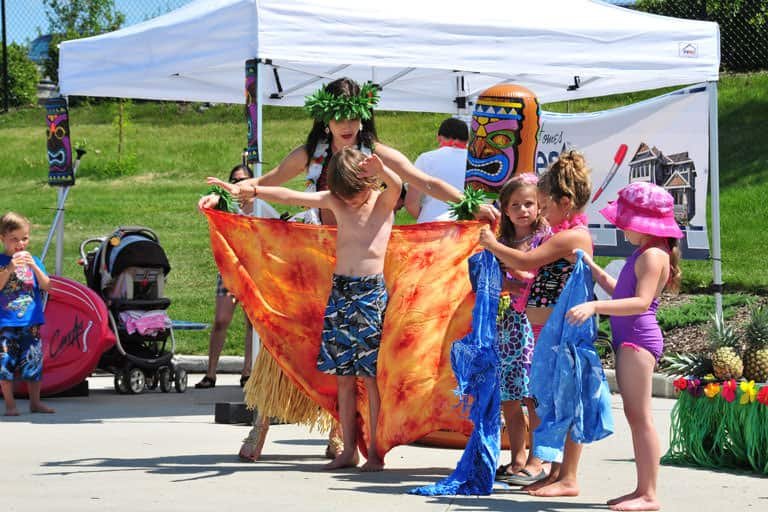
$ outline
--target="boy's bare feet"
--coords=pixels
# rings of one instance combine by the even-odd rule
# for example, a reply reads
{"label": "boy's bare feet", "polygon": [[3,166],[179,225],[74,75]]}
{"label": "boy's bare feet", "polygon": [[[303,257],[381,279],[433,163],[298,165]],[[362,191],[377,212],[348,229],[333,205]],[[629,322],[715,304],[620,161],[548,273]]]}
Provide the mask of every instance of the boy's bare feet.
{"label": "boy's bare feet", "polygon": [[323,467],[324,470],[332,470],[350,467],[356,467],[360,461],[356,450],[353,452],[343,452],[337,457],[335,459],[324,466]]}
{"label": "boy's bare feet", "polygon": [[19,414],[18,410],[14,408],[15,409],[6,409],[4,416],[19,416]]}
{"label": "boy's bare feet", "polygon": [[538,489],[529,491],[529,494],[540,497],[555,497],[578,496],[580,491],[576,481],[557,480],[556,482],[550,483],[539,488]]}
{"label": "boy's bare feet", "polygon": [[33,413],[45,413],[50,414],[55,413],[55,410],[41,403],[34,405],[30,405],[30,412]]}
{"label": "boy's bare feet", "polygon": [[609,505],[613,505],[618,503],[624,501],[637,497],[637,490],[635,490],[630,493],[614,498],[607,500],[606,504]]}
{"label": "boy's bare feet", "polygon": [[620,511],[655,511],[660,510],[660,505],[656,499],[643,496],[637,496],[611,505],[611,510]]}
{"label": "boy's bare feet", "polygon": [[361,466],[360,471],[363,472],[378,472],[384,470],[384,464],[383,460],[376,456],[372,456],[367,459],[366,463]]}

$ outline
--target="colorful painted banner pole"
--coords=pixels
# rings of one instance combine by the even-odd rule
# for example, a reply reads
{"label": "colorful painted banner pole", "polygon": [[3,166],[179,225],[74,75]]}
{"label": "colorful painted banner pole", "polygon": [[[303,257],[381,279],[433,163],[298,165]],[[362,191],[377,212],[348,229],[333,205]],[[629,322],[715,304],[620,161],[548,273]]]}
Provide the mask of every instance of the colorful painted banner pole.
{"label": "colorful painted banner pole", "polygon": [[249,165],[256,163],[260,163],[258,129],[259,131],[258,100],[257,92],[258,72],[258,59],[248,59],[245,64],[245,116],[248,128],[247,137],[246,160]]}
{"label": "colorful painted banner pole", "polygon": [[41,260],[45,260],[48,251],[55,232],[56,236],[56,257],[54,274],[58,276],[63,272],[64,220],[64,206],[70,187],[75,184],[75,174],[81,158],[87,152],[81,148],[76,149],[77,158],[73,166],[72,161],[72,152],[68,120],[68,111],[66,99],[62,97],[57,97],[46,100],[47,152],[49,164],[49,185],[58,186],[56,213],[41,255]]}
{"label": "colorful painted banner pole", "polygon": [[67,103],[63,97],[55,97],[47,99],[45,105],[46,110],[47,138],[47,152],[49,167],[49,173],[48,180],[50,186],[71,186],[75,184],[72,161],[72,156]]}

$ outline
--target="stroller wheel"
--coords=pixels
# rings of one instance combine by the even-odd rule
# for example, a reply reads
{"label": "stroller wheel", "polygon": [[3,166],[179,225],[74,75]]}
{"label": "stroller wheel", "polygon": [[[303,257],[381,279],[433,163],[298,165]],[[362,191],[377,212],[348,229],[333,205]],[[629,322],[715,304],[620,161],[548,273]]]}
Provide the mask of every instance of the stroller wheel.
{"label": "stroller wheel", "polygon": [[130,390],[133,394],[139,394],[143,392],[145,385],[146,380],[143,371],[139,368],[132,368],[128,373],[128,383]]}
{"label": "stroller wheel", "polygon": [[184,393],[186,390],[188,377],[186,371],[182,368],[177,368],[175,374],[174,383],[177,393]]}
{"label": "stroller wheel", "polygon": [[116,392],[120,394],[128,394],[129,390],[126,377],[124,372],[120,371],[114,375],[114,387]]}
{"label": "stroller wheel", "polygon": [[148,390],[155,390],[158,386],[158,376],[156,372],[152,372],[154,373],[149,373],[145,375],[145,381],[146,381],[145,385]]}
{"label": "stroller wheel", "polygon": [[167,393],[171,391],[171,372],[168,367],[164,366],[159,369],[157,373],[160,388],[163,393]]}

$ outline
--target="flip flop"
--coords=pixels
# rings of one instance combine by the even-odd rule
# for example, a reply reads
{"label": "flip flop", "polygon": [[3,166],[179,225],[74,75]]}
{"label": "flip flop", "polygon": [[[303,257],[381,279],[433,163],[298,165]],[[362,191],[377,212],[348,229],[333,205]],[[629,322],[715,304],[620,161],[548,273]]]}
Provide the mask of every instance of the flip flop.
{"label": "flip flop", "polygon": [[535,483],[548,477],[547,472],[542,468],[538,474],[533,475],[527,469],[523,468],[518,473],[497,479],[511,485],[519,485],[523,486]]}
{"label": "flip flop", "polygon": [[511,462],[510,464],[503,465],[505,464],[499,466],[496,471],[495,475],[498,477],[507,474],[507,470],[512,466]]}
{"label": "flip flop", "polygon": [[215,388],[216,382],[216,378],[211,378],[206,375],[202,378],[200,382],[196,383],[194,387],[197,389],[206,389]]}

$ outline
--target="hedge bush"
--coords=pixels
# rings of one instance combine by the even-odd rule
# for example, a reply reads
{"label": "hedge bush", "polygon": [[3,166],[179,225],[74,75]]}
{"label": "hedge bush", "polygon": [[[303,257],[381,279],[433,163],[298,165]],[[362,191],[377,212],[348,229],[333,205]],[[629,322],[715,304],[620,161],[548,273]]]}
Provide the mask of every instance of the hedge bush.
{"label": "hedge bush", "polygon": [[[7,47],[8,53],[8,67],[9,105],[14,107],[31,105],[37,102],[37,85],[39,81],[39,75],[36,65],[27,57],[27,48],[16,43],[12,43]],[[0,98],[6,97],[5,82],[0,76]]]}

